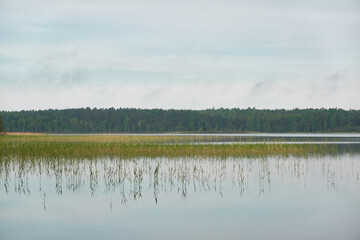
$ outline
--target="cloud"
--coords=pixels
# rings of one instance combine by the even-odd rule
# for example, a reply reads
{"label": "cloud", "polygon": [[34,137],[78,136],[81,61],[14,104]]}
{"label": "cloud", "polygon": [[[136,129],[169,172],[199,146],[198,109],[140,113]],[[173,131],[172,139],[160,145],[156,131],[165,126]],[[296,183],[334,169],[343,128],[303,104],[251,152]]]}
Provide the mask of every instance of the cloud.
{"label": "cloud", "polygon": [[265,94],[270,91],[273,87],[274,83],[274,80],[267,80],[263,81],[259,81],[254,84],[251,88],[249,92],[249,95],[258,95]]}
{"label": "cloud", "polygon": [[89,106],[98,107],[131,107],[196,108],[219,107],[245,107],[253,106],[261,108],[328,107],[358,108],[360,53],[360,30],[359,0],[286,1],[276,0],[269,4],[266,0],[246,1],[163,1],[65,0],[56,2],[43,0],[2,0],[0,12],[0,88],[1,96],[0,109],[60,108]]}
{"label": "cloud", "polygon": [[148,108],[202,109],[206,108],[233,107],[245,108],[249,107],[264,108],[283,108],[287,109],[315,107],[316,108],[325,107],[351,108],[360,109],[360,83],[359,78],[343,81],[338,85],[336,90],[329,91],[329,81],[325,79],[314,84],[310,81],[288,82],[274,81],[262,82],[254,84],[248,83],[214,83],[210,84],[202,82],[196,83],[148,84],[103,84],[99,83],[73,87],[69,89],[49,88],[45,89],[0,89],[1,110],[41,109],[55,108],[94,107],[125,107]]}

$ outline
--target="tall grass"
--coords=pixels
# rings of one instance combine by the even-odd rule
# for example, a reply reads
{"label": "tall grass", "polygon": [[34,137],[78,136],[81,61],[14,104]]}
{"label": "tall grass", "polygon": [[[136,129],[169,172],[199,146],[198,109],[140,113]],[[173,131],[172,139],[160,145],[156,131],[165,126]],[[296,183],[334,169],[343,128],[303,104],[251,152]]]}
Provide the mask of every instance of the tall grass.
{"label": "tall grass", "polygon": [[135,136],[123,135],[119,136],[109,135],[85,135],[77,136],[41,135],[38,136],[0,136],[0,158],[12,157],[27,158],[86,158],[109,157],[131,158],[136,157],[186,157],[190,156],[215,157],[225,157],[229,156],[240,157],[264,157],[274,155],[289,156],[287,155],[300,156],[334,154],[344,151],[351,153],[354,152],[360,152],[359,145],[344,145],[340,146],[332,144],[272,144],[267,143],[245,144],[238,143],[230,144],[211,144],[211,141],[200,144],[193,144],[197,142],[213,140],[210,136]]}
{"label": "tall grass", "polygon": [[[191,187],[196,191],[213,191],[221,193],[222,183],[226,181],[226,176],[230,176],[232,183],[238,185],[240,194],[246,192],[252,169],[257,169],[253,176],[258,176],[259,186],[259,194],[263,194],[266,188],[270,188],[271,176],[275,173],[281,176],[288,174],[292,175],[299,179],[306,179],[309,159],[321,166],[322,174],[332,185],[335,170],[347,177],[351,176],[359,182],[359,166],[357,158],[347,164],[352,168],[343,168],[342,157],[321,157],[325,155],[337,156],[343,153],[360,155],[360,144],[269,144],[265,143],[251,144],[244,144],[240,142],[235,144],[214,144],[210,143],[194,144],[194,143],[210,141],[204,136],[106,136],[64,136],[42,135],[40,136],[0,136],[0,184],[7,193],[13,189],[17,193],[31,194],[31,188],[28,184],[29,177],[37,176],[41,183],[41,176],[54,180],[56,193],[60,195],[65,191],[75,191],[87,184],[92,195],[103,183],[106,191],[120,191],[121,203],[127,203],[130,193],[135,200],[142,197],[142,188],[148,185],[153,191],[154,199],[157,204],[160,193],[173,190],[178,192],[185,198]],[[211,142],[215,138],[210,137]]]}
{"label": "tall grass", "polygon": [[136,200],[142,197],[143,192],[153,194],[156,204],[163,193],[176,192],[186,199],[188,192],[216,192],[222,196],[222,189],[231,187],[231,191],[238,191],[240,195],[245,194],[251,189],[260,195],[269,192],[273,181],[288,181],[289,185],[298,183],[305,186],[313,179],[307,177],[314,173],[317,178],[323,178],[324,187],[334,187],[338,181],[355,184],[359,182],[360,163],[357,158],[328,156],[312,158],[299,158],[295,157],[281,158],[276,156],[265,158],[234,158],[230,157],[225,159],[197,157],[188,157],[170,158],[166,157],[152,158],[141,157],[134,159],[103,158],[93,159],[64,159],[54,158],[44,159],[40,158],[32,159],[9,158],[0,161],[0,192],[14,192],[27,195],[37,191],[42,192],[45,196],[48,191],[61,195],[66,192],[74,193],[82,189],[88,190],[90,194],[116,192],[121,199],[121,203],[125,203],[132,198]]}

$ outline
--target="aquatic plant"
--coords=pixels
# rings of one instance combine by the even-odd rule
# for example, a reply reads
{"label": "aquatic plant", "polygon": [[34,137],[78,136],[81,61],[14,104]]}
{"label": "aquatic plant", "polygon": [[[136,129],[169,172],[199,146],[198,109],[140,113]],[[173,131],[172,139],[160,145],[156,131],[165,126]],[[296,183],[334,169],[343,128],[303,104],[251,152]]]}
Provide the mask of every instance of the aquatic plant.
{"label": "aquatic plant", "polygon": [[[92,196],[99,191],[111,194],[115,193],[121,197],[121,203],[126,204],[130,199],[137,200],[143,197],[144,192],[152,195],[156,204],[163,193],[175,192],[182,198],[186,199],[189,193],[203,193],[212,192],[222,196],[224,190],[229,191],[229,186],[241,196],[251,191],[255,191],[259,196],[270,193],[271,189],[272,179],[286,178],[290,181],[300,183],[306,188],[309,168],[318,172],[323,179],[324,187],[334,188],[338,180],[359,182],[360,165],[356,158],[327,156],[306,158],[299,158],[295,157],[283,158],[275,156],[267,158],[236,158],[230,157],[226,159],[218,158],[189,157],[169,158],[165,157],[153,158],[137,158],[121,159],[117,158],[81,159],[40,158],[34,159],[27,159],[13,158],[0,161],[0,184],[5,192],[13,191],[19,194],[28,195],[37,191],[43,193],[45,202],[46,191],[54,191],[59,196],[66,192],[75,192],[85,189]],[[49,183],[49,178],[52,184],[42,187],[42,181]],[[31,184],[28,179],[32,179]]]}
{"label": "aquatic plant", "polygon": [[211,136],[149,136],[127,135],[113,136],[115,135],[89,135],[71,136],[67,135],[63,136],[59,135],[40,135],[38,136],[0,136],[0,158],[10,158],[14,157],[21,158],[62,158],[66,159],[81,158],[115,157],[120,158],[149,157],[189,157],[193,156],[212,157],[264,157],[276,155],[286,157],[290,155],[295,156],[321,155],[328,154],[336,154],[344,151],[352,153],[360,152],[360,144],[345,144],[341,145],[329,144],[316,144],[270,143],[263,142],[257,143],[237,142],[229,144],[213,144],[212,142],[217,137]]}

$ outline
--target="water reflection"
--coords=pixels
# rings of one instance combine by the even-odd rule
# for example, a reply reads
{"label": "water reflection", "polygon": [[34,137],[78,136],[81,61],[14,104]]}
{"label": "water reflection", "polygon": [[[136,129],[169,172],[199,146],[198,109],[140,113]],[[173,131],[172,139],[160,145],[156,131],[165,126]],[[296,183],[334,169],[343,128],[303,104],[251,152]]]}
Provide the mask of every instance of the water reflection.
{"label": "water reflection", "polygon": [[[271,193],[273,182],[287,184],[300,184],[305,188],[316,179],[321,178],[323,188],[334,189],[339,188],[342,183],[359,182],[360,163],[358,155],[343,154],[335,156],[290,157],[248,158],[157,158],[153,159],[149,158],[123,159],[112,158],[92,159],[13,159],[3,159],[0,163],[0,175],[1,191],[8,194],[12,192],[22,195],[29,195],[39,192],[43,198],[43,207],[46,211],[46,199],[47,193],[54,193],[60,196],[64,194],[88,194],[92,196],[99,194],[113,194],[119,197],[120,203],[125,205],[130,201],[135,201],[143,198],[144,194],[153,196],[154,203],[157,204],[161,201],[161,197],[169,193],[175,193],[178,197],[186,199],[189,194],[206,193],[214,193],[224,198],[229,191],[239,193],[240,197],[247,194],[256,194],[260,197]],[[110,201],[110,209],[114,203]]]}

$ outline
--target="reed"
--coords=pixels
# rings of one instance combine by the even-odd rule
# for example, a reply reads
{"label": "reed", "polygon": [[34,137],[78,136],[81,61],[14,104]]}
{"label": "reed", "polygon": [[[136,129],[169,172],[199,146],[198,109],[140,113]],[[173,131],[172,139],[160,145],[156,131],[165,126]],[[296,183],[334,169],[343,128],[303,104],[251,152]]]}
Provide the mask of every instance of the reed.
{"label": "reed", "polygon": [[[156,204],[161,196],[169,192],[177,192],[182,198],[186,198],[189,192],[216,192],[222,196],[222,189],[231,186],[232,191],[237,189],[241,196],[249,191],[249,187],[260,195],[270,192],[272,179],[291,179],[291,185],[297,182],[306,185],[308,181],[309,169],[315,170],[316,178],[324,178],[323,184],[328,187],[335,187],[336,181],[358,184],[359,180],[360,164],[357,158],[324,156],[313,158],[292,157],[286,158],[280,158],[276,156],[265,158],[228,158],[224,159],[218,158],[188,157],[170,158],[166,157],[152,158],[141,157],[134,159],[103,158],[93,159],[67,159],[51,158],[45,159],[39,158],[33,159],[7,158],[0,162],[0,191],[8,193],[13,191],[19,194],[29,195],[38,190],[44,194],[44,204],[47,191],[55,192],[58,196],[66,192],[74,193],[81,189],[87,189],[92,196],[97,193],[119,193],[122,205],[131,199],[136,200],[142,198],[143,191],[148,194],[151,190]],[[42,188],[42,182],[47,183]],[[343,168],[347,165],[352,168]]]}
{"label": "reed", "polygon": [[[31,136],[26,135],[22,136],[0,136],[0,159],[12,157],[25,158],[66,158],[64,159],[81,158],[116,157],[120,158],[153,157],[189,157],[193,156],[210,157],[263,157],[276,155],[285,156],[299,156],[337,154],[341,149],[345,147],[345,151],[350,153],[354,152],[358,153],[360,150],[358,146],[347,145],[341,147],[331,144],[272,144],[267,143],[245,144],[241,142],[230,144],[212,144],[214,136],[164,136],[98,135],[82,135],[78,136],[60,135],[39,135]],[[207,142],[200,144],[195,143],[203,141]]]}

